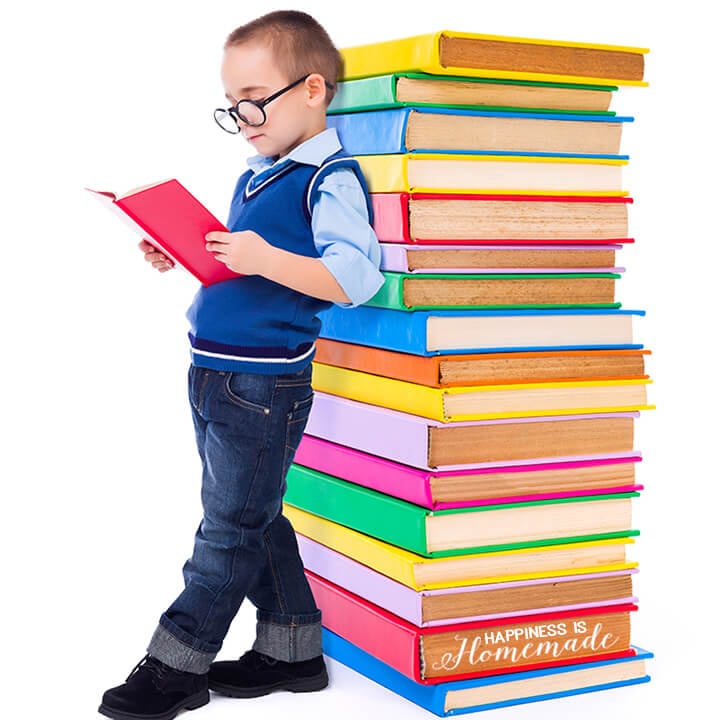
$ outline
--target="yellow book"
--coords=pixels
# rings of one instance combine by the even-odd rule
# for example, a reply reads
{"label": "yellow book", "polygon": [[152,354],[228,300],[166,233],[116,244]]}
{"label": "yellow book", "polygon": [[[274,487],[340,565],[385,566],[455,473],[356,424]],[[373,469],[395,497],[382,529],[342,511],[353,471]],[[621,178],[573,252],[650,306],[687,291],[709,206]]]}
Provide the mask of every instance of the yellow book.
{"label": "yellow book", "polygon": [[622,187],[622,168],[628,161],[624,157],[613,158],[545,156],[426,153],[415,153],[356,156],[371,192],[417,192],[455,194],[532,195],[623,196],[629,194]]}
{"label": "yellow book", "polygon": [[626,547],[635,541],[627,537],[492,552],[441,558],[426,558],[286,504],[282,512],[291,522],[296,532],[312,539],[402,584],[418,590],[454,587],[472,584],[483,584],[593,573],[634,568],[639,563],[627,560]]}
{"label": "yellow book", "polygon": [[422,72],[431,74],[523,80],[597,84],[602,85],[648,85],[643,81],[645,48],[504,36],[442,30],[433,33],[360,45],[341,49],[344,80],[402,72]]}
{"label": "yellow book", "polygon": [[313,369],[313,386],[315,390],[365,403],[445,422],[482,420],[521,417],[639,411],[654,408],[647,404],[646,387],[651,381],[646,378],[587,381],[550,382],[497,385],[460,386],[444,388],[432,387],[340,367],[315,362]]}

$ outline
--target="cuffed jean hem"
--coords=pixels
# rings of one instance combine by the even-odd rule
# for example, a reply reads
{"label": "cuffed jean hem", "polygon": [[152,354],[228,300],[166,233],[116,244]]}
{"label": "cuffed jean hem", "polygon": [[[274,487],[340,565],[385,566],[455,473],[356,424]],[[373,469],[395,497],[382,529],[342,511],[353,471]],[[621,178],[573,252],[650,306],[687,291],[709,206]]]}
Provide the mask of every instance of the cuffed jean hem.
{"label": "cuffed jean hem", "polygon": [[146,652],[161,662],[179,671],[203,675],[208,673],[211,663],[215,660],[216,653],[208,653],[193,649],[179,640],[161,624],[157,626]]}
{"label": "cuffed jean hem", "polygon": [[322,643],[321,622],[292,625],[283,625],[270,622],[258,621],[256,632],[256,639],[253,645],[254,650],[281,662],[299,662],[308,660],[322,655]]}

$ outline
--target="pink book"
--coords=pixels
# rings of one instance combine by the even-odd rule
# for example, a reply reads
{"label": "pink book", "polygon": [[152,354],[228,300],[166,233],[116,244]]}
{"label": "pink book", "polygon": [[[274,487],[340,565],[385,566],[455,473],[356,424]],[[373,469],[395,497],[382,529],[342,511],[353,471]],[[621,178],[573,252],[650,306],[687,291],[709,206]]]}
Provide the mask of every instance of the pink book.
{"label": "pink book", "polygon": [[[297,534],[298,545],[305,569],[420,627],[428,627],[480,620],[490,620],[549,612],[636,603],[637,599],[632,593],[632,575],[638,569],[632,568],[602,572],[538,578],[528,580],[480,584],[416,591],[308,537]],[[458,600],[462,600],[463,612],[458,610]]]}
{"label": "pink book", "polygon": [[[640,412],[600,413],[583,415],[549,416],[441,423],[434,420],[317,391],[305,433],[312,436],[412,467],[429,470],[461,470],[486,467],[490,468],[624,457],[634,454],[627,434]],[[498,426],[510,426],[501,429],[516,436],[520,445],[531,429],[533,423],[554,423],[556,445],[554,449],[545,444],[542,449],[549,454],[532,453],[532,446],[523,447],[524,454],[517,458],[478,459],[432,464],[432,443],[461,428],[475,428],[479,431]],[[582,429],[587,452],[571,455],[566,452],[564,442],[564,420]],[[625,433],[615,433],[607,440],[603,440],[603,448],[592,452],[598,429],[607,429],[608,420],[616,421],[625,429]],[[449,448],[447,455],[453,456],[454,448]],[[441,429],[443,434],[434,432]]]}
{"label": "pink book", "polygon": [[[642,490],[644,486],[634,483],[634,464],[642,459],[639,453],[631,453],[624,456],[562,462],[542,463],[501,467],[481,467],[452,471],[436,471],[419,469],[305,434],[294,457],[296,463],[324,473],[407,501],[431,509],[443,509],[589,495],[630,492]],[[457,487],[458,483],[467,488],[465,499],[449,501],[436,498],[436,494],[442,495],[443,489]],[[583,485],[581,475],[595,472],[595,479],[586,479]],[[615,479],[603,484],[603,477]],[[549,483],[554,481],[553,489],[549,490]]]}

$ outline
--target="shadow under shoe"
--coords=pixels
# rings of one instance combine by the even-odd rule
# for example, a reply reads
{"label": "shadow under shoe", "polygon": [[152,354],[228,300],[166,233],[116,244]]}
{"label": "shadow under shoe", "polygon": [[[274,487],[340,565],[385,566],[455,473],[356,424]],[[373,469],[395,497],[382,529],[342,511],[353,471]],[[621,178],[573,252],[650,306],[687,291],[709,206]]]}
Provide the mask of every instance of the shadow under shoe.
{"label": "shadow under shoe", "polygon": [[103,695],[101,704],[98,709],[99,713],[115,720],[171,720],[183,709],[193,710],[209,703],[208,676],[178,671],[147,654],[133,669],[124,684],[107,690]]}
{"label": "shadow under shoe", "polygon": [[286,690],[292,692],[310,692],[324,689],[328,684],[328,676],[322,654],[310,660],[290,663],[276,660],[251,649],[236,661],[219,661],[211,664],[208,676],[209,688],[218,694],[239,698],[252,698],[268,694],[276,690]]}

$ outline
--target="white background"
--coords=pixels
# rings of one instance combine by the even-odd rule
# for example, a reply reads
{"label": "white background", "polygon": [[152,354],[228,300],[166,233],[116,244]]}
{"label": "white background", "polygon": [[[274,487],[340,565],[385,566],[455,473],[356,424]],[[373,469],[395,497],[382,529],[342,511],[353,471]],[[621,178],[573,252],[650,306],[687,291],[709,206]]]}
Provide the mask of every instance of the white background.
{"label": "white background", "polygon": [[[283,4],[130,0],[117,3],[72,1],[19,3],[0,17],[2,238],[2,558],[3,715],[15,718],[93,718],[103,689],[121,682],[142,654],[159,615],[181,588],[181,571],[199,516],[199,469],[184,391],[188,356],[184,312],[196,288],[193,280],[177,271],[159,276],[143,262],[134,237],[83,191],[84,186],[118,191],[175,175],[224,219],[233,185],[250,151],[243,141],[218,131],[211,110],[225,101],[218,73],[224,36],[237,25]],[[637,119],[624,130],[623,151],[632,157],[624,181],[633,198],[631,229],[638,242],[619,253],[627,274],[617,284],[624,307],[648,310],[636,326],[636,338],[650,349],[651,399],[658,407],[639,419],[636,447],[645,455],[638,472],[646,491],[635,503],[635,524],[642,533],[632,552],[642,568],[635,581],[641,609],[634,615],[633,642],[655,652],[649,685],[496,711],[494,717],[624,719],[660,714],[708,717],[719,633],[712,589],[717,545],[715,435],[717,322],[714,310],[718,229],[715,190],[717,166],[714,29],[707,3],[606,0],[601,3],[519,0],[510,3],[418,2],[413,14],[405,2],[307,2],[297,7],[317,16],[339,47],[446,29],[647,47],[647,88],[621,89],[613,108]],[[331,690],[306,696],[283,694],[247,701],[216,698],[193,717],[234,718],[243,712],[300,718],[432,718],[424,711],[333,662]],[[247,649],[253,634],[253,614],[244,606],[220,656],[234,658]]]}

